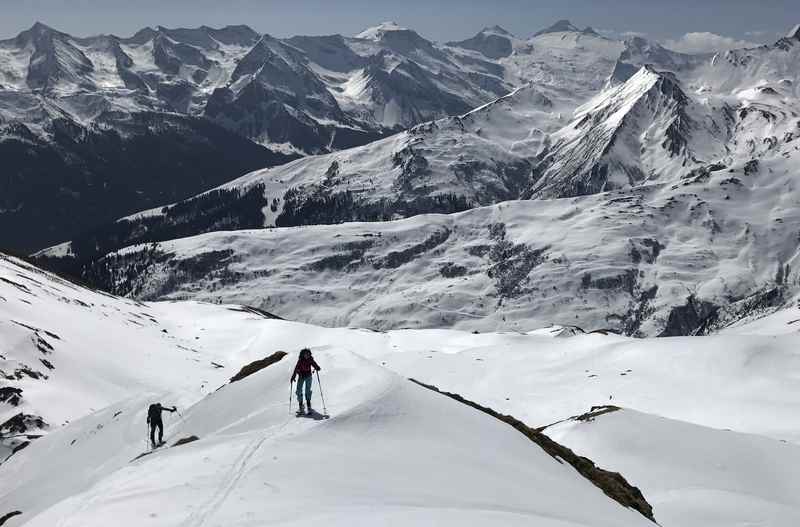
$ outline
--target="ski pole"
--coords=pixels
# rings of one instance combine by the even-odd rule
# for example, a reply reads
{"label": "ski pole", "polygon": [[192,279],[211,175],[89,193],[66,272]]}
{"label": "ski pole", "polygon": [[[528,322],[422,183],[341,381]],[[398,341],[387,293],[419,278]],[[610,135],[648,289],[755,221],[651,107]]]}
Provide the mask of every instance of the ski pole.
{"label": "ski pole", "polygon": [[323,390],[322,388],[318,370],[317,369],[316,374],[320,391],[320,395],[322,400],[324,414],[327,415],[327,411],[324,396]]}
{"label": "ski pole", "polygon": [[291,415],[292,407],[292,400],[293,384],[294,380],[290,381],[290,388],[289,407],[289,412]]}

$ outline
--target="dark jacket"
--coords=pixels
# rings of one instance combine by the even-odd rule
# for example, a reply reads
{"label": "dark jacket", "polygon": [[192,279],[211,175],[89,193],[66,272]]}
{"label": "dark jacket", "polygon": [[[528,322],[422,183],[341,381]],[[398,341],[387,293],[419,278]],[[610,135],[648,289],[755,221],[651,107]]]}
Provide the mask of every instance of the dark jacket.
{"label": "dark jacket", "polygon": [[314,360],[313,356],[299,358],[293,373],[292,380],[297,376],[304,378],[312,375],[312,367],[317,371],[321,370],[321,367]]}
{"label": "dark jacket", "polygon": [[162,420],[162,415],[161,415],[163,411],[175,412],[176,411],[175,407],[170,408],[164,407],[159,403],[149,405],[148,412],[147,423],[160,423]]}

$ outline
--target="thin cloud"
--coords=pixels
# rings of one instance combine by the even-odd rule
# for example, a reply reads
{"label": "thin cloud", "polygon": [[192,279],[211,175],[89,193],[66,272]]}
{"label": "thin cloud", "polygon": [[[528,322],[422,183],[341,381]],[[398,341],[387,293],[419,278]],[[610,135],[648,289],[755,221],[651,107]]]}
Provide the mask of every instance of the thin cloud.
{"label": "thin cloud", "polygon": [[637,37],[647,38],[647,35],[645,33],[634,31],[622,31],[607,29],[595,29],[598,33],[607,38],[618,40],[625,40],[630,38]]}
{"label": "thin cloud", "polygon": [[784,36],[783,32],[775,30],[752,30],[744,33],[746,37],[757,40],[762,42],[767,41],[779,39],[780,37]]}
{"label": "thin cloud", "polygon": [[758,46],[760,44],[746,40],[741,40],[716,34],[709,32],[690,32],[677,39],[670,39],[663,42],[664,46],[675,51],[693,54],[706,53]]}
{"label": "thin cloud", "polygon": [[634,31],[625,31],[621,33],[620,32],[620,36],[624,38],[631,38],[636,37],[647,38],[648,35],[642,32]]}

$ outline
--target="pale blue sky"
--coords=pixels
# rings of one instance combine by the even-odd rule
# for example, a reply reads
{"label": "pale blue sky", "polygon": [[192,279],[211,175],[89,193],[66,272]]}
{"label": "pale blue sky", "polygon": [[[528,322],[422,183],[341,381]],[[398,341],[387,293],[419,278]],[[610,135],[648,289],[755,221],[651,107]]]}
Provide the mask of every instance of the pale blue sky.
{"label": "pale blue sky", "polygon": [[367,27],[388,19],[413,28],[428,39],[443,41],[469,37],[484,26],[498,24],[520,36],[527,36],[558,19],[567,18],[580,27],[590,25],[601,30],[642,32],[656,39],[675,38],[690,32],[711,32],[735,39],[759,42],[774,40],[775,36],[787,32],[800,18],[796,0],[493,0],[212,0],[0,0],[0,38],[12,37],[38,20],[66,32],[80,36],[101,33],[129,35],[144,26],[191,27],[204,24],[214,26],[245,23],[259,31],[282,37],[298,34],[354,34]]}

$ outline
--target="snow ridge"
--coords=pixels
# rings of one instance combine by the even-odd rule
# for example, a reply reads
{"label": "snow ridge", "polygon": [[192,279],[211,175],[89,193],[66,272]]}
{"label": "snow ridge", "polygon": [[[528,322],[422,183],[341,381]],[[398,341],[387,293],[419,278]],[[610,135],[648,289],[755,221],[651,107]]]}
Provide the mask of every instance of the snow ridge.
{"label": "snow ridge", "polygon": [[[678,170],[687,170],[696,159],[716,158],[724,152],[721,144],[717,152],[697,152],[698,148],[707,147],[705,141],[698,145],[693,136],[700,132],[698,122],[705,124],[701,106],[692,104],[673,74],[657,72],[649,66],[644,66],[640,71],[623,84],[600,95],[576,111],[575,121],[552,136],[554,144],[541,164],[537,166],[533,177],[535,182],[525,197],[544,198],[577,196],[634,186],[657,179],[663,173],[674,174]],[[707,136],[713,141],[714,135],[712,130]]]}

